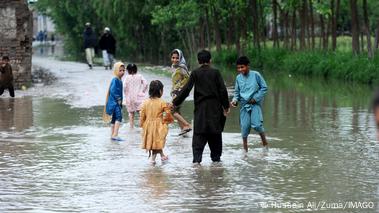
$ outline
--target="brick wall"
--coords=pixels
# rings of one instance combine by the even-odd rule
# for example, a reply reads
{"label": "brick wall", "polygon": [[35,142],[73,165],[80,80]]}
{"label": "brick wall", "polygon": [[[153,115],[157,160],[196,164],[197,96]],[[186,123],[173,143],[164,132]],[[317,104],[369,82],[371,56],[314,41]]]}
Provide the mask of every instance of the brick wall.
{"label": "brick wall", "polygon": [[0,56],[7,55],[10,57],[14,78],[15,87],[19,89],[22,85],[29,86],[31,83],[31,69],[32,47],[32,32],[33,28],[32,23],[32,15],[25,0],[1,0],[0,9]]}

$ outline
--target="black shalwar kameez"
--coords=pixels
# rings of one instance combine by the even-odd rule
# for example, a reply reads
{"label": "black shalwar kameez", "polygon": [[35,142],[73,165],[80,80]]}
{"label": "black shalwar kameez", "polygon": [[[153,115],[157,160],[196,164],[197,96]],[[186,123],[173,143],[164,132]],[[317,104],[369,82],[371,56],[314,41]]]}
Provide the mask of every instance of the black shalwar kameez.
{"label": "black shalwar kameez", "polygon": [[188,82],[173,101],[173,106],[179,106],[189,94],[193,87],[195,85],[194,94],[194,131],[192,144],[193,154],[193,163],[200,163],[202,160],[202,154],[207,141],[210,149],[212,161],[217,162],[219,161],[222,153],[222,132],[224,129],[226,118],[223,111],[229,109],[229,102],[226,87],[223,79],[219,71],[206,64],[193,71],[192,71]]}

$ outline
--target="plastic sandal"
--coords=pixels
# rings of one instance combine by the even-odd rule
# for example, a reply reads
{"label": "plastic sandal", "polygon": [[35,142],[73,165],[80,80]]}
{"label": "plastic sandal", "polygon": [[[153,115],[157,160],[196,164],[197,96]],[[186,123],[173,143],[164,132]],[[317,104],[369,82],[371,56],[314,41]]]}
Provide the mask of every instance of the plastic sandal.
{"label": "plastic sandal", "polygon": [[111,140],[114,141],[123,141],[125,140],[119,137],[112,137]]}
{"label": "plastic sandal", "polygon": [[193,130],[190,128],[187,129],[183,129],[181,132],[180,134],[179,132],[179,136],[181,136]]}

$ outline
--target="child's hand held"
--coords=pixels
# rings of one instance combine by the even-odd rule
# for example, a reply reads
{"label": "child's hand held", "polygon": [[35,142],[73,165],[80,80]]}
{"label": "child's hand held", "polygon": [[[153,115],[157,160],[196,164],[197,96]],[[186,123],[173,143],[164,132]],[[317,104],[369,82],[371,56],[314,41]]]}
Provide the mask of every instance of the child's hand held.
{"label": "child's hand held", "polygon": [[225,108],[223,113],[226,118],[228,116],[230,112],[230,108],[226,109]]}

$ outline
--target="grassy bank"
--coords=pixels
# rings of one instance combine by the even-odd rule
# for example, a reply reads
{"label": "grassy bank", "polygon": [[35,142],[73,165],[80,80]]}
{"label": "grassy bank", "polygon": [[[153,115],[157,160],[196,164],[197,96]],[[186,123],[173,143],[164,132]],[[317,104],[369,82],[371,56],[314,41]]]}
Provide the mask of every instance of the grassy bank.
{"label": "grassy bank", "polygon": [[[260,51],[256,49],[248,49],[246,55],[251,59],[251,66],[253,69],[262,70],[273,72],[286,72],[291,74],[295,74],[309,76],[319,76],[328,79],[340,79],[345,81],[358,82],[370,84],[375,84],[379,83],[379,57],[378,53],[373,59],[368,59],[366,54],[363,55],[353,56],[351,52],[345,51],[328,52],[318,51],[292,51],[284,49],[262,48]],[[235,66],[235,61],[238,55],[235,50],[225,50],[217,53],[213,53],[213,62],[216,64],[231,66]]]}

